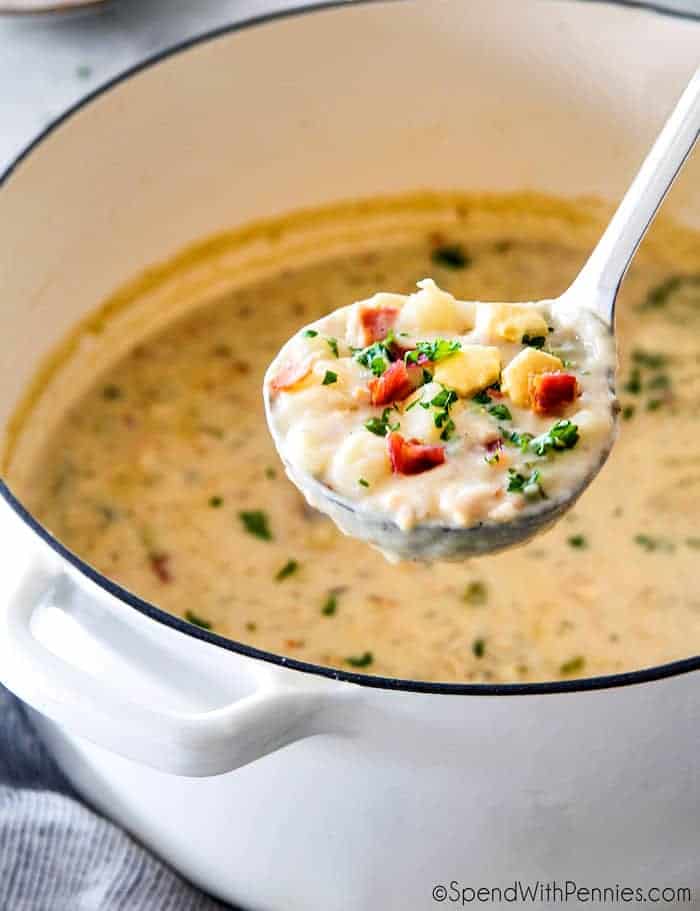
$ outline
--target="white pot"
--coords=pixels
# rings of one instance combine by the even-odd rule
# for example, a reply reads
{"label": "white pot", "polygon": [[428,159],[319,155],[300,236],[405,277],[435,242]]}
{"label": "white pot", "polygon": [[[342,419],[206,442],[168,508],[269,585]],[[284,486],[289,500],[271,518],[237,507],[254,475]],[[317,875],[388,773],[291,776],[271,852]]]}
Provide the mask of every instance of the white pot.
{"label": "white pot", "polygon": [[[48,535],[0,484],[0,679],[39,713],[37,723],[68,776],[87,797],[199,885],[222,898],[265,911],[423,911],[434,906],[433,886],[506,886],[514,880],[576,880],[581,885],[699,885],[698,658],[637,673],[550,685],[457,686],[383,680],[298,664],[200,631],[140,601],[90,569]],[[426,1],[344,5],[222,30],[121,77],[44,133],[6,176],[0,195],[1,304],[0,421],[3,425],[38,363],[75,322],[124,279],[198,237],[253,218],[337,199],[425,187],[539,190],[617,198],[700,57],[700,22],[616,5],[569,2]],[[669,211],[700,226],[700,160],[693,161],[668,199]]]}

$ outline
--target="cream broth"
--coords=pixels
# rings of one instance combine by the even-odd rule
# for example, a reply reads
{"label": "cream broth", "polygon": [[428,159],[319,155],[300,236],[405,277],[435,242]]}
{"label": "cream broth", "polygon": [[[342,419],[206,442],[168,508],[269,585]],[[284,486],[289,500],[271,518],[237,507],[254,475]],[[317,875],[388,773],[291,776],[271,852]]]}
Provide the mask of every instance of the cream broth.
{"label": "cream broth", "polygon": [[59,422],[19,495],[64,543],[109,577],[170,612],[257,647],[311,662],[396,677],[448,681],[532,681],[626,671],[695,654],[700,642],[700,597],[696,585],[700,553],[700,238],[684,233],[684,260],[670,247],[646,242],[624,285],[619,306],[621,433],[611,456],[595,483],[557,526],[524,548],[462,564],[393,566],[365,545],[341,535],[327,518],[311,510],[285,476],[266,428],[260,391],[266,366],[295,330],[350,301],[369,297],[378,286],[409,294],[426,274],[461,300],[530,300],[557,296],[576,274],[591,244],[578,233],[576,207],[508,216],[508,199],[493,210],[506,227],[499,234],[479,232],[478,201],[464,200],[447,227],[416,226],[398,243],[380,245],[368,253],[358,236],[357,247],[253,281],[180,318],[153,336],[135,339],[130,353],[96,380]]}

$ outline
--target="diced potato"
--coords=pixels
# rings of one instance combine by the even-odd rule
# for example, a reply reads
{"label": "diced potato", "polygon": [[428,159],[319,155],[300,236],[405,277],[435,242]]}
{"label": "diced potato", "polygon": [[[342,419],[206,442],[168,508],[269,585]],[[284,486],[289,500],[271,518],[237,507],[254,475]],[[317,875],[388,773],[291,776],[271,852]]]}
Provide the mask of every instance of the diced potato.
{"label": "diced potato", "polygon": [[397,325],[398,329],[416,335],[424,332],[434,333],[461,334],[474,326],[474,305],[456,300],[453,295],[440,289],[431,278],[418,282],[419,291],[409,296],[398,318]]}
{"label": "diced potato", "polygon": [[530,407],[530,394],[529,381],[530,377],[543,373],[557,371],[563,369],[563,363],[559,358],[535,348],[525,348],[513,359],[503,371],[501,387],[503,392],[510,397],[513,403],[521,407]]}
{"label": "diced potato", "polygon": [[305,418],[292,425],[285,439],[285,448],[287,456],[292,463],[311,475],[317,477],[323,474],[329,461],[332,450],[332,442],[329,438],[327,425],[327,421],[311,418]]}
{"label": "diced potato", "polygon": [[548,325],[537,306],[530,304],[491,303],[479,305],[489,310],[486,327],[490,337],[503,339],[510,342],[521,343],[525,335],[531,338],[547,336],[548,332]]}
{"label": "diced potato", "polygon": [[461,350],[436,364],[433,375],[435,381],[455,389],[461,397],[469,397],[498,381],[500,377],[501,365],[501,358],[499,349],[495,347],[476,345],[464,345]]}
{"label": "diced potato", "polygon": [[[364,492],[371,493],[376,485],[390,476],[391,467],[385,438],[377,436],[363,428],[354,431],[348,435],[334,453],[328,472],[328,479],[332,487],[345,496],[354,497]],[[360,485],[360,479],[365,480],[369,486]]]}

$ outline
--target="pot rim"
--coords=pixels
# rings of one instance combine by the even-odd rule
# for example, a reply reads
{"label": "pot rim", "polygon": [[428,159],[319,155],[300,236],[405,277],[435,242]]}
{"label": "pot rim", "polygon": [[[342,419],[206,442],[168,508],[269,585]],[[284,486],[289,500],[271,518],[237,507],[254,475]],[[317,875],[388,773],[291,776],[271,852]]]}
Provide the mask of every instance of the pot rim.
{"label": "pot rim", "polygon": [[[700,670],[700,655],[635,671],[577,679],[528,683],[452,683],[423,681],[362,674],[314,664],[260,649],[201,628],[165,611],[126,589],[99,572],[60,542],[28,511],[0,477],[0,496],[22,521],[27,525],[56,553],[108,594],[153,620],[186,635],[248,657],[301,672],[376,689],[430,694],[492,696],[539,695],[610,689],[650,682]],[[25,158],[60,126],[100,96],[148,68],[200,44],[259,25],[327,10],[374,3],[378,0],[317,0],[312,3],[231,22],[167,46],[124,70],[82,97],[51,121],[21,150],[0,175],[0,190]],[[670,9],[642,0],[593,0],[593,2],[619,6],[694,21],[700,20],[700,13]]]}

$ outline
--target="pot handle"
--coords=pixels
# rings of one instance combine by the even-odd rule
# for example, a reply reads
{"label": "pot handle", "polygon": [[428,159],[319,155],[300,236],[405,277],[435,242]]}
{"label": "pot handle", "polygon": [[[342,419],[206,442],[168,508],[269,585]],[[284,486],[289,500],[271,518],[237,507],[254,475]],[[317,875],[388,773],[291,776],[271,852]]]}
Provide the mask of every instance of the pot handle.
{"label": "pot handle", "polygon": [[[25,702],[57,724],[95,744],[130,759],[169,773],[190,776],[211,776],[231,771],[293,742],[318,733],[331,732],[343,712],[337,713],[338,699],[359,688],[303,675],[237,655],[232,666],[237,679],[243,671],[243,695],[218,708],[199,712],[176,711],[132,699],[118,686],[56,653],[35,634],[35,619],[40,608],[60,609],[72,591],[98,609],[93,627],[98,628],[110,603],[90,597],[81,578],[78,584],[64,571],[39,567],[31,560],[32,566],[17,576],[6,601],[0,604],[0,677],[3,683]],[[151,619],[138,615],[139,623],[156,624]],[[133,663],[132,649],[121,649]],[[198,647],[217,648],[213,645],[198,643]],[[332,703],[333,712],[324,712]]]}

